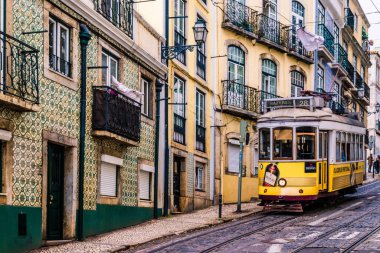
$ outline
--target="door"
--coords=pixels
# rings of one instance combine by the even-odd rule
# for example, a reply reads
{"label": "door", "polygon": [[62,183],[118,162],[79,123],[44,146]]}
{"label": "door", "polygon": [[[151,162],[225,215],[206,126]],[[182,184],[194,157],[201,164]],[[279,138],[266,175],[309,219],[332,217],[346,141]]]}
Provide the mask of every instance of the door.
{"label": "door", "polygon": [[302,28],[304,23],[304,8],[299,2],[295,1],[293,1],[292,6],[292,27],[291,31],[292,47],[297,53],[301,54],[303,53],[303,49],[302,44],[300,40],[298,40],[297,35],[296,33],[297,29]]}
{"label": "door", "polygon": [[48,143],[48,183],[47,206],[47,240],[58,240],[63,239],[63,194],[64,172],[64,147]]}
{"label": "door", "polygon": [[228,91],[228,104],[232,106],[237,106],[235,107],[243,108],[244,104],[244,94],[245,74],[245,52],[241,49],[235,46],[229,46],[228,51],[228,78],[229,82]]}
{"label": "door", "polygon": [[178,157],[174,157],[173,172],[173,186],[174,204],[174,211],[180,211],[180,183],[181,179],[180,175],[181,173],[181,169],[182,159]]}

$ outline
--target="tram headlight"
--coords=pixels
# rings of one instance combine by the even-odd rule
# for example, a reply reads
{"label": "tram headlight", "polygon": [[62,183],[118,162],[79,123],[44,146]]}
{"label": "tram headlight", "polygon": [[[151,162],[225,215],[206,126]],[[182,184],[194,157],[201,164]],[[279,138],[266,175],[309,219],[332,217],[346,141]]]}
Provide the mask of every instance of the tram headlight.
{"label": "tram headlight", "polygon": [[278,184],[280,187],[285,187],[287,183],[287,182],[284,178],[280,178],[282,179],[279,179]]}

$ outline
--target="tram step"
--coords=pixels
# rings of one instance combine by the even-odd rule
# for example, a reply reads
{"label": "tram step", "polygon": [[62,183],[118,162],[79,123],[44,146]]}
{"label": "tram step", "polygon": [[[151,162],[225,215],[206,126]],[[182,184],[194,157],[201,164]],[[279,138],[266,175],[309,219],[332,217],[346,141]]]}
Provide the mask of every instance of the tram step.
{"label": "tram step", "polygon": [[303,211],[303,209],[302,204],[275,204],[271,203],[273,204],[265,204],[263,211],[282,211],[287,212],[302,213]]}

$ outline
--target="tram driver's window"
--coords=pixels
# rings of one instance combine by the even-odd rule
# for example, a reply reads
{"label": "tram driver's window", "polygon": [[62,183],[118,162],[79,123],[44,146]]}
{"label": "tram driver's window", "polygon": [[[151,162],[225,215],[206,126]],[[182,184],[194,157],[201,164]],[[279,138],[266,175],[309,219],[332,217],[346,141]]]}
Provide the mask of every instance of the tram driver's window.
{"label": "tram driver's window", "polygon": [[292,153],[293,133],[293,129],[289,128],[277,128],[273,130],[274,157],[274,159],[289,159],[289,160],[293,158]]}
{"label": "tram driver's window", "polygon": [[297,139],[297,159],[301,160],[310,159],[315,159],[316,149],[315,151],[316,143],[316,129],[312,127],[300,127],[296,129]]}
{"label": "tram driver's window", "polygon": [[265,160],[269,160],[271,153],[270,155],[271,150],[270,145],[270,129],[260,129],[260,150],[260,159]]}

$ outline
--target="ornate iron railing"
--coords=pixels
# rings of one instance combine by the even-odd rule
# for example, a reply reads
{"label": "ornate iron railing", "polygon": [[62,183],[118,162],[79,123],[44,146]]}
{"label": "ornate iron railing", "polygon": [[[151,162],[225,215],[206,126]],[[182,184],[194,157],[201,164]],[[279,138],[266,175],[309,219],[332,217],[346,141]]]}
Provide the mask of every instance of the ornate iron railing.
{"label": "ornate iron railing", "polygon": [[114,25],[127,34],[131,39],[133,36],[133,0],[94,0],[95,9],[99,13]]}
{"label": "ornate iron railing", "polygon": [[348,55],[345,49],[338,43],[337,43],[333,46],[335,46],[335,58],[337,63],[339,63],[344,69],[347,65],[348,61]]}
{"label": "ornate iron railing", "polygon": [[107,86],[97,86],[93,88],[93,111],[92,126],[93,130],[104,130],[135,141],[140,141],[141,108],[141,104],[137,102],[113,89]]}
{"label": "ornate iron railing", "polygon": [[333,56],[335,55],[334,50],[334,38],[330,31],[328,29],[324,24],[319,24],[318,27],[318,34],[324,38],[324,45]]}
{"label": "ornate iron railing", "polygon": [[54,70],[68,77],[72,77],[72,63],[65,60],[49,52],[49,67]]}
{"label": "ornate iron railing", "polygon": [[366,82],[364,81],[363,80],[364,93],[365,99],[366,97],[369,101],[370,97],[370,89]]}
{"label": "ornate iron railing", "polygon": [[352,64],[347,60],[343,66],[346,71],[347,71],[348,75],[348,77],[351,81],[353,84],[355,81],[355,70]]}
{"label": "ornate iron railing", "polygon": [[336,101],[331,101],[329,102],[330,108],[333,112],[333,113],[338,114],[343,114],[347,112],[347,106],[346,106],[342,103],[340,103]]}
{"label": "ornate iron railing", "polygon": [[260,113],[264,113],[265,110],[264,109],[265,103],[264,103],[266,99],[268,99],[281,98],[281,97],[275,94],[260,90],[259,92],[258,90],[258,106],[256,107],[260,108]]}
{"label": "ornate iron railing", "polygon": [[206,135],[206,129],[202,126],[197,125],[196,128],[196,150],[204,152],[206,151],[205,147]]}
{"label": "ornate iron railing", "polygon": [[[179,32],[175,30],[174,35],[174,45],[177,46],[182,46],[186,45],[186,38]],[[186,51],[182,52],[183,53],[178,54],[176,59],[181,62],[181,63],[186,64]]]}
{"label": "ornate iron railing", "polygon": [[288,46],[289,36],[289,31],[288,27],[281,23],[263,14],[259,14],[258,16],[257,14],[258,26],[258,34],[259,38],[264,38],[272,42],[281,46],[286,47]]}
{"label": "ornate iron railing", "polygon": [[224,22],[229,23],[231,23],[236,26],[246,31],[256,34],[257,12],[249,7],[235,0],[227,0],[225,6],[225,11]]}
{"label": "ornate iron railing", "polygon": [[257,101],[257,90],[251,87],[234,82],[234,81],[227,80],[223,82],[223,104],[241,109],[252,112],[258,112]]}
{"label": "ornate iron railing", "polygon": [[297,38],[295,30],[292,30],[292,31],[289,42],[289,50],[294,52],[298,54],[306,57],[310,59],[313,59],[314,57],[314,52],[312,51],[307,51],[302,44],[302,42]]}
{"label": "ornate iron railing", "polygon": [[186,119],[183,117],[174,113],[174,132],[173,139],[174,141],[182,144],[185,145],[186,137]]}
{"label": "ornate iron railing", "polygon": [[359,89],[363,88],[363,79],[360,74],[356,71],[355,74],[355,86],[358,90]]}
{"label": "ornate iron railing", "polygon": [[206,79],[206,57],[201,51],[197,50],[197,75],[204,79]]}
{"label": "ornate iron railing", "polygon": [[354,30],[355,20],[354,14],[353,13],[350,8],[345,8],[345,24],[351,28],[353,30]]}
{"label": "ornate iron railing", "polygon": [[0,61],[1,91],[8,95],[14,96],[26,101],[37,104],[39,103],[39,77],[38,50],[15,38],[0,31],[1,50],[0,54],[1,56]]}

